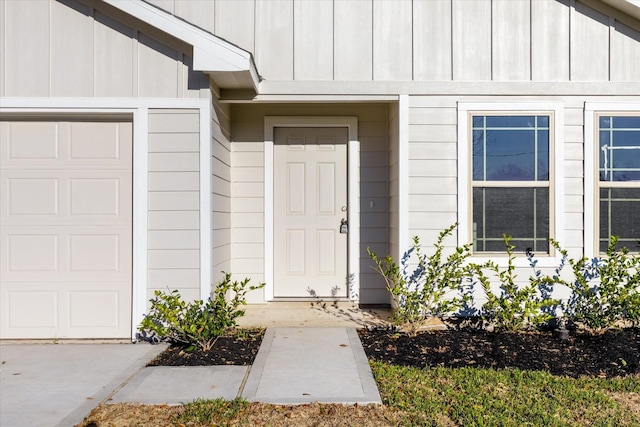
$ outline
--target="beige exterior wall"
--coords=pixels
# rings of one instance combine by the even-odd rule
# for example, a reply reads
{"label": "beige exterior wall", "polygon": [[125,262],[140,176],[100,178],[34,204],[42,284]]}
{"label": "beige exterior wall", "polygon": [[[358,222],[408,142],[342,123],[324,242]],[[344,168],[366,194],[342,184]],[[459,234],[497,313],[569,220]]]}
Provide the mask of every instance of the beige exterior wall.
{"label": "beige exterior wall", "polygon": [[[238,278],[251,277],[254,285],[264,280],[264,116],[357,116],[359,125],[361,238],[360,247],[360,303],[388,302],[383,282],[373,271],[365,249],[370,247],[380,254],[402,252],[400,232],[420,236],[425,246],[433,243],[439,232],[457,219],[457,181],[467,175],[457,167],[457,102],[462,101],[504,101],[509,99],[564,102],[564,180],[556,185],[564,197],[564,206],[555,206],[566,217],[563,244],[575,255],[582,253],[584,242],[584,102],[638,100],[640,73],[640,22],[596,0],[482,0],[376,1],[147,0],[152,3],[253,53],[259,73],[265,78],[258,98],[268,103],[218,103],[216,89],[202,73],[191,71],[191,47],[96,0],[0,0],[0,97],[208,98],[213,100],[211,123],[211,266],[200,265],[199,226],[199,118],[196,110],[149,110],[149,207],[148,220],[149,290],[180,287],[186,297],[198,297],[200,267],[212,268],[214,283],[224,269]],[[329,103],[333,97],[364,99],[372,95],[388,100],[400,93],[409,94],[408,171],[399,168],[400,113],[396,103]],[[408,172],[408,230],[399,229],[400,176]],[[264,301],[260,291],[248,294],[251,302]]]}
{"label": "beige exterior wall", "polygon": [[388,199],[389,221],[389,227],[388,252],[381,252],[375,251],[377,255],[382,256],[389,254],[397,258],[403,249],[399,247],[400,235],[399,201],[400,193],[400,172],[399,133],[399,107],[397,103],[389,104],[389,152],[388,159],[389,181],[389,195]]}
{"label": "beige exterior wall", "polygon": [[62,2],[51,0],[0,0],[0,25],[3,41],[0,45],[0,96],[13,97],[132,97],[199,98],[201,88],[208,88],[208,81],[202,73],[190,71],[191,47],[146,25],[138,23],[98,2],[88,2],[89,6],[75,1]]}
{"label": "beige exterior wall", "polygon": [[[420,236],[422,243],[429,246],[435,241],[439,232],[456,222],[457,212],[457,137],[456,130],[458,97],[425,97],[411,96],[409,109],[409,155],[408,170],[409,178],[408,217],[409,234]],[[448,243],[455,246],[456,242],[453,238]],[[409,248],[399,248],[404,251]]]}
{"label": "beige exterior wall", "polygon": [[229,105],[220,104],[214,96],[212,123],[212,161],[211,165],[212,193],[211,197],[212,207],[212,282],[217,283],[222,277],[222,271],[232,273],[231,265],[231,151],[230,134],[231,130],[230,109]]}
{"label": "beige exterior wall", "polygon": [[[239,105],[232,105],[232,140],[231,157],[233,166],[231,187],[232,263],[233,274],[239,277],[251,277],[255,284],[264,280],[264,120],[264,116],[357,116],[360,147],[360,209],[361,215],[360,240],[360,303],[379,303],[388,301],[384,284],[373,271],[365,249],[369,246],[381,253],[387,253],[389,231],[388,172],[388,106],[384,104],[341,104],[325,105],[317,104],[295,105]],[[260,302],[264,298],[262,292],[253,292],[247,296],[251,302]]]}
{"label": "beige exterior wall", "polygon": [[640,81],[640,69],[634,65],[640,62],[640,22],[596,0],[473,0],[447,0],[409,1],[385,0],[353,1],[256,0],[196,2],[189,0],[150,0],[150,2],[254,53],[259,72],[268,80],[422,81],[480,80],[490,81]]}
{"label": "beige exterior wall", "polygon": [[[562,206],[555,206],[555,216],[564,215],[563,237],[559,243],[569,251],[570,256],[579,257],[584,254],[584,235],[596,230],[585,230],[585,209],[595,209],[585,205],[585,173],[597,173],[592,169],[587,169],[584,164],[585,132],[593,131],[584,128],[584,102],[638,102],[640,98],[636,96],[531,96],[507,97],[411,96],[409,118],[409,236],[419,235],[424,246],[431,246],[441,231],[456,221],[465,221],[458,214],[457,179],[470,179],[467,171],[457,169],[458,141],[456,130],[458,106],[458,101],[487,102],[499,102],[508,107],[510,101],[539,103],[561,101],[563,105],[564,127],[561,131],[564,139],[563,150],[564,159],[561,165],[565,179],[555,182],[555,190],[561,192],[564,201]],[[532,272],[531,268],[522,268],[518,270],[519,280],[526,281]],[[457,238],[445,240],[445,246],[451,249],[457,245]],[[461,243],[470,241],[462,236]]]}
{"label": "beige exterior wall", "polygon": [[200,273],[199,148],[199,114],[197,110],[154,109],[149,111],[148,198],[148,288],[149,298],[153,297],[153,291],[157,289],[164,291],[178,289],[185,299],[200,298]]}

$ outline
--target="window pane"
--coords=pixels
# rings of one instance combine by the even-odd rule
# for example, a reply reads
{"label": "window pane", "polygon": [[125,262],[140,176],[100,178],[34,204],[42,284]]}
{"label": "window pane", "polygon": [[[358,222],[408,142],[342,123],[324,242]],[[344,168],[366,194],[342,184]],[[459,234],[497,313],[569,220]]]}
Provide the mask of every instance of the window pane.
{"label": "window pane", "polygon": [[473,116],[472,120],[474,128],[479,127],[481,128],[484,127],[484,116]]}
{"label": "window pane", "polygon": [[545,131],[538,131],[537,150],[537,172],[536,181],[549,181],[549,133]]}
{"label": "window pane", "polygon": [[611,160],[613,167],[613,181],[628,181],[637,179],[637,175],[640,174],[640,131],[613,131],[613,146],[611,152]]}
{"label": "window pane", "polygon": [[601,116],[599,119],[599,125],[601,129],[608,128],[610,127],[611,123],[611,117],[609,116]]}
{"label": "window pane", "polygon": [[599,156],[600,178],[601,181],[607,181],[611,180],[611,168],[609,152],[608,148],[610,145],[610,131],[599,131]]}
{"label": "window pane", "polygon": [[619,246],[625,246],[635,252],[640,251],[640,188],[600,188],[600,251],[605,252],[607,248],[610,236],[615,235],[620,238],[620,242]]}
{"label": "window pane", "polygon": [[628,116],[620,116],[616,117],[613,117],[613,127],[618,129],[627,128],[625,129],[634,128],[640,130],[640,117]]}
{"label": "window pane", "polygon": [[509,130],[499,131],[492,130],[487,131],[486,152],[486,180],[521,181],[533,181],[535,178],[535,171],[534,167],[535,161],[534,131]]}
{"label": "window pane", "polygon": [[[640,180],[640,128],[636,129],[632,129],[630,125],[635,123],[640,125],[640,117],[612,117],[613,128],[609,130],[600,130],[599,135],[600,181],[629,181]],[[626,129],[621,126],[628,126]]]}
{"label": "window pane", "polygon": [[472,167],[473,171],[473,180],[485,180],[484,171],[484,158],[485,160],[484,151],[484,130],[473,130],[473,143],[472,147],[473,157],[473,163]]}
{"label": "window pane", "polygon": [[537,122],[538,127],[549,127],[549,116],[538,116],[537,118],[538,120],[538,124]]}
{"label": "window pane", "polygon": [[[547,181],[549,177],[549,128],[535,128],[536,123],[548,126],[549,116],[485,116],[487,128],[481,126],[473,129],[472,166],[472,179],[476,181]],[[481,116],[473,116],[474,124],[482,125]]]}
{"label": "window pane", "polygon": [[481,188],[475,187],[473,191],[473,210],[474,250],[478,252],[491,251],[504,251],[504,246],[502,238],[503,233],[512,236],[516,251],[523,252],[529,249],[540,252],[548,252],[549,220],[549,188],[511,188],[507,187],[493,188]]}
{"label": "window pane", "polygon": [[535,116],[486,116],[486,126],[490,128],[496,127],[515,128],[533,128],[535,125]]}

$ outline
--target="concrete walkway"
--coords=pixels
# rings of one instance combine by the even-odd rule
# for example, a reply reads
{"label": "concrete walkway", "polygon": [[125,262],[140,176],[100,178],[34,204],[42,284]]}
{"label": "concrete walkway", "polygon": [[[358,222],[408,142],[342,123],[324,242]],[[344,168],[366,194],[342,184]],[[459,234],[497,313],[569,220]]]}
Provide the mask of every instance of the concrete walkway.
{"label": "concrete walkway", "polygon": [[280,404],[299,404],[311,402],[357,404],[381,403],[379,394],[356,330],[352,328],[268,328],[252,367],[232,366],[185,367],[147,367],[121,388],[108,403],[133,402],[152,404],[180,404],[195,400],[220,398],[231,399],[242,397],[250,401]]}
{"label": "concrete walkway", "polygon": [[268,328],[262,345],[251,370],[242,393],[246,400],[278,404],[297,404],[314,402],[356,404],[381,403],[381,399],[360,340],[355,329],[351,328]]}
{"label": "concrete walkway", "polygon": [[161,367],[144,367],[147,363],[165,349],[167,345],[131,344],[38,344],[0,343],[0,426],[72,426],[78,424],[100,403],[134,402],[149,404],[180,404],[202,399],[243,397],[250,401],[284,404],[299,404],[313,402],[354,404],[382,403],[359,338],[354,328],[336,327],[272,327],[267,330],[253,366]]}

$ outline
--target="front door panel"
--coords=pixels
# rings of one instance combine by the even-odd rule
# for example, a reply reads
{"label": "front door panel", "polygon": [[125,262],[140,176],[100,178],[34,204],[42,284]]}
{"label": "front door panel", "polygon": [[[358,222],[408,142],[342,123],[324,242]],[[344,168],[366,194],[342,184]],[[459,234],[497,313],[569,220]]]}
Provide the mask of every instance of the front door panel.
{"label": "front door panel", "polygon": [[347,147],[348,133],[346,128],[275,128],[274,152],[274,297],[347,297],[347,233],[340,233],[341,222],[347,218]]}

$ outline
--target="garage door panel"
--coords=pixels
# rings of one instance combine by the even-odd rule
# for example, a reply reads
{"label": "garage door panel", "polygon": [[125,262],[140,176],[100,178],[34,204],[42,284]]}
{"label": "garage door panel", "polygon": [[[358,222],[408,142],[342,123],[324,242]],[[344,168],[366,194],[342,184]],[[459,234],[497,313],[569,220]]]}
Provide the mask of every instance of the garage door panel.
{"label": "garage door panel", "polygon": [[79,223],[101,225],[131,225],[132,195],[132,175],[130,171],[53,171],[49,170],[43,171],[8,170],[3,172],[0,178],[1,189],[6,190],[7,197],[1,208],[1,220],[4,225],[39,225],[43,224],[70,225]]}
{"label": "garage door panel", "polygon": [[129,153],[123,153],[120,146],[120,132],[119,125],[111,123],[72,123],[70,131],[70,159],[77,160],[99,159],[101,160],[130,161]]}
{"label": "garage door panel", "polygon": [[101,169],[129,169],[132,161],[131,141],[132,123],[92,122],[63,122],[57,123],[20,121],[18,122],[1,122],[0,136],[7,141],[0,151],[0,164],[5,168],[39,167],[41,168],[90,170],[97,167]]}
{"label": "garage door panel", "polygon": [[60,157],[60,147],[58,137],[58,131],[59,125],[56,123],[22,122],[11,123],[2,122],[2,135],[7,138],[8,143],[6,152],[3,153],[8,161],[33,160],[50,160],[57,161]]}
{"label": "garage door panel", "polygon": [[73,178],[69,180],[69,195],[70,215],[74,216],[83,215],[114,217],[120,218],[120,213],[122,209],[129,210],[131,207],[130,203],[131,197],[130,187],[123,185],[126,181],[120,177],[100,178]]}
{"label": "garage door panel", "polygon": [[[13,291],[9,290],[4,296],[8,306],[2,308],[7,313],[9,328],[15,329],[38,328],[58,328],[58,292],[54,290],[46,292],[41,290],[27,291],[19,290]],[[24,334],[28,334],[28,331],[20,331]]]}
{"label": "garage door panel", "polygon": [[132,123],[90,122],[1,121],[0,126],[0,154],[2,166],[0,173],[1,198],[0,203],[0,295],[2,312],[0,316],[0,337],[7,338],[126,338],[131,332],[132,220]]}
{"label": "garage door panel", "polygon": [[8,178],[7,183],[9,202],[7,207],[9,216],[58,215],[59,199],[59,179],[41,177],[43,178]]}
{"label": "garage door panel", "polygon": [[127,303],[121,296],[122,291],[114,290],[111,291],[106,290],[102,291],[71,291],[68,293],[69,303],[69,323],[71,328],[118,328],[123,317],[127,319],[126,313],[122,317],[121,309],[129,310]]}
{"label": "garage door panel", "polygon": [[2,323],[7,324],[10,335],[3,334],[3,338],[13,336],[23,338],[82,338],[93,337],[114,338],[113,330],[124,328],[128,330],[131,320],[129,296],[130,283],[111,284],[111,289],[102,289],[95,291],[86,290],[87,282],[66,287],[62,286],[49,291],[43,291],[39,285],[25,284],[23,289],[9,289],[2,292]]}
{"label": "garage door panel", "polygon": [[84,280],[91,276],[95,282],[106,282],[116,280],[130,280],[131,275],[132,237],[130,227],[50,227],[35,228],[29,227],[13,227],[10,232],[3,231],[1,236],[2,248],[6,250],[7,262],[2,264],[3,280],[16,281],[31,281],[38,277],[44,282]]}
{"label": "garage door panel", "polygon": [[59,271],[59,262],[60,242],[59,235],[55,234],[34,234],[12,234],[7,236],[7,241],[6,245],[8,257],[8,261],[6,264],[7,271],[11,273],[34,275],[40,276],[45,272],[52,273],[56,275]]}
{"label": "garage door panel", "polygon": [[[130,247],[130,242],[122,241],[122,236],[119,234],[74,234],[69,236],[70,250],[69,263],[69,270],[72,276],[77,273],[91,272],[112,273],[122,273],[122,267],[127,265],[126,259],[130,255],[126,248]],[[129,272],[129,269],[125,269],[124,273]]]}

